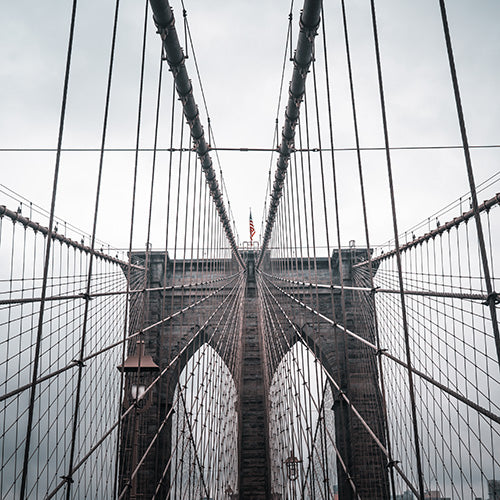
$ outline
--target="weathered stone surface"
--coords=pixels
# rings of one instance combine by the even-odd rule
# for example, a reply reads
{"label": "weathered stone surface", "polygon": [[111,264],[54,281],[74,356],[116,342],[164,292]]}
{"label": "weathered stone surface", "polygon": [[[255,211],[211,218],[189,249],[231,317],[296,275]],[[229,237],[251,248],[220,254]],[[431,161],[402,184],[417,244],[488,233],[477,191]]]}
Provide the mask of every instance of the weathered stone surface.
{"label": "weathered stone surface", "polygon": [[[270,499],[266,392],[258,320],[258,298],[253,275],[249,274],[247,285],[240,360],[226,358],[228,353],[216,335],[209,343],[222,357],[238,382],[240,421],[239,495],[241,499]],[[341,386],[361,415],[384,443],[384,418],[377,374],[376,357],[358,341],[346,336],[333,326],[322,323],[313,315],[283,296],[281,305],[299,328],[303,337],[318,355],[324,367]],[[381,499],[390,498],[385,458],[361,424],[340,397],[334,406],[336,444],[357,486],[360,498]],[[132,451],[135,445],[137,455],[141,456],[171,407],[178,376],[189,358],[209,337],[202,331],[154,390],[150,409],[139,414],[139,437],[134,443],[134,415],[125,420],[122,431],[119,487],[124,489],[133,462]],[[369,297],[346,291],[344,295],[344,310],[339,292],[322,289],[317,293],[280,283],[280,286],[323,314],[333,318],[369,341],[374,342]],[[146,350],[163,369],[185,347],[194,333],[224,297],[224,292],[163,326],[150,330],[144,336]],[[203,264],[178,261],[175,266],[161,253],[152,253],[148,288],[179,283],[179,275],[189,275],[187,281],[200,282],[229,275],[237,271],[234,261],[223,262],[216,271],[208,270]],[[158,498],[168,498],[170,475],[167,465],[171,452],[171,419],[168,420],[138,475],[136,498],[151,498],[159,478],[165,474]],[[151,324],[206,294],[206,287],[166,293],[154,292],[140,299],[147,301],[145,324]],[[299,261],[287,276],[293,279],[330,284],[329,259],[317,259],[317,270],[309,270],[307,260]],[[362,256],[363,250],[349,250],[342,254],[344,285],[354,285],[350,264]],[[350,500],[353,496],[343,468],[338,468],[340,498]],[[291,345],[299,339],[291,326],[284,321],[282,327],[289,337],[276,352],[287,353],[287,344]],[[339,284],[338,255],[334,254],[331,264],[334,283]],[[271,272],[273,264],[267,256],[263,261],[266,271]],[[272,369],[276,369],[282,359],[275,357],[269,360]]]}
{"label": "weathered stone surface", "polygon": [[[376,365],[377,361],[374,351],[366,347],[358,340],[343,333],[340,329],[319,320],[317,316],[307,311],[285,295],[273,290],[281,300],[281,305],[301,333],[300,337],[284,318],[281,326],[288,336],[287,340],[282,340],[283,348],[277,351],[287,354],[286,344],[292,345],[303,337],[319,358],[324,366],[381,442],[385,443],[385,421]],[[360,421],[353,413],[343,398],[335,396],[339,391],[331,385],[334,396],[335,430],[336,445],[356,486],[359,497],[381,500],[390,498],[386,458]],[[280,288],[324,315],[333,319],[353,332],[375,344],[373,323],[374,319],[372,298],[364,292],[344,290],[343,297],[340,290],[300,288],[282,281],[274,281]],[[367,280],[361,283],[353,281],[352,264],[366,258],[366,249],[350,249],[342,251],[340,264],[338,251],[334,252],[331,259],[317,257],[316,262],[299,259],[287,262],[268,261],[264,272],[303,282],[340,285],[340,270],[341,266],[344,286],[370,286]],[[355,498],[344,470],[337,460],[339,499],[350,500]],[[273,370],[277,368],[282,358],[272,359]]]}
{"label": "weathered stone surface", "polygon": [[[219,335],[211,335],[221,313],[215,314],[207,329],[199,329],[230,292],[226,289],[194,308],[161,325],[147,331],[142,337],[145,342],[146,352],[151,355],[162,371],[170,363],[170,368],[155,387],[148,408],[131,414],[124,421],[122,426],[119,479],[119,492],[127,486],[133,464],[143,455],[163,422],[163,427],[138,473],[134,492],[131,483],[124,498],[151,499],[158,483],[163,476],[157,498],[173,498],[170,488],[172,474],[169,463],[172,447],[172,419],[166,417],[171,409],[178,378],[188,360],[207,341],[223,359],[236,380],[240,377],[235,360],[228,358],[230,349],[226,349]],[[235,262],[230,260],[220,261],[209,267],[206,261],[172,261],[162,252],[151,252],[147,288],[180,285],[184,283],[201,283],[233,275],[238,270]],[[140,324],[149,325],[155,323],[221,287],[221,282],[182,289],[150,292],[146,295],[140,294],[140,300],[146,301],[144,318],[136,318],[139,308],[131,309],[131,330],[141,329]],[[132,380],[126,380],[126,393]],[[134,349],[135,341],[130,344],[130,349]],[[171,362],[181,353],[176,362]],[[195,333],[194,341],[189,343]],[[145,257],[138,254],[137,258]]]}
{"label": "weathered stone surface", "polygon": [[255,291],[255,280],[253,275],[249,272],[245,302],[245,317],[242,335],[242,339],[240,395],[240,419],[241,435],[240,448],[239,491],[241,499],[252,499],[257,500],[268,499],[270,490],[268,456],[268,432],[267,432],[265,391],[263,365],[258,323],[257,308],[257,299]]}

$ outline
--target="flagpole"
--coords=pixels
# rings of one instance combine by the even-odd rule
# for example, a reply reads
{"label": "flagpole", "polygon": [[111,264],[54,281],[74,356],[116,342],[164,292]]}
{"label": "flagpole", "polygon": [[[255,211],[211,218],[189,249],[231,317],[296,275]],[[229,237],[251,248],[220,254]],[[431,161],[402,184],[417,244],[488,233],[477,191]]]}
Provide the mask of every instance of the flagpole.
{"label": "flagpole", "polygon": [[249,218],[249,224],[250,240],[250,244],[252,248],[253,246],[253,238],[255,234],[255,230],[252,217],[251,208],[250,206],[249,213],[250,211]]}

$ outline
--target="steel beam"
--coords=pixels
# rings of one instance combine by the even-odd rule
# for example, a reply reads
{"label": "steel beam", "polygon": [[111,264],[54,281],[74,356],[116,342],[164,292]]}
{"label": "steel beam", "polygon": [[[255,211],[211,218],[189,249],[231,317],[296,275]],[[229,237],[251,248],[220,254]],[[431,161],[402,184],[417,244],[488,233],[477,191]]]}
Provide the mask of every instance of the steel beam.
{"label": "steel beam", "polygon": [[300,19],[300,30],[294,60],[294,68],[289,88],[289,97],[285,115],[285,120],[282,132],[282,140],[279,150],[279,155],[267,218],[265,231],[257,266],[259,266],[269,243],[282,193],[290,156],[294,149],[295,128],[299,117],[300,105],[304,96],[306,79],[309,68],[314,56],[314,40],[319,26],[322,0],[305,0]]}
{"label": "steel beam", "polygon": [[[126,268],[129,264],[128,262],[113,257],[101,251],[95,250],[90,247],[69,238],[53,230],[51,233],[51,238],[76,249],[88,254],[92,254],[97,257],[108,262],[114,263]],[[45,238],[49,233],[49,229],[30,219],[21,215],[20,213],[9,210],[5,205],[0,205],[0,219],[4,216],[8,217],[14,223],[21,223],[25,228],[30,227],[35,233],[40,232]],[[144,270],[144,267],[136,264],[130,264],[131,268]]]}
{"label": "steel beam", "polygon": [[[463,214],[427,233],[407,243],[400,246],[399,251],[401,253],[411,249],[438,236],[447,232],[474,217],[476,212],[473,208]],[[477,213],[488,212],[493,207],[500,204],[500,193],[497,194],[477,207]],[[387,259],[397,254],[395,249],[373,258],[372,256],[371,263],[382,261]],[[366,260],[353,265],[353,268],[369,265],[370,261]]]}
{"label": "steel beam", "polygon": [[175,27],[175,19],[168,0],[149,0],[152,8],[154,20],[163,43],[164,56],[174,77],[177,93],[182,103],[184,115],[190,127],[190,131],[194,147],[198,155],[213,199],[230,245],[235,256],[242,268],[246,268],[239,253],[226,209],[209,152],[209,146],[205,140],[204,131],[199,116],[199,112],[193,94],[193,88],[185,66],[185,59]]}

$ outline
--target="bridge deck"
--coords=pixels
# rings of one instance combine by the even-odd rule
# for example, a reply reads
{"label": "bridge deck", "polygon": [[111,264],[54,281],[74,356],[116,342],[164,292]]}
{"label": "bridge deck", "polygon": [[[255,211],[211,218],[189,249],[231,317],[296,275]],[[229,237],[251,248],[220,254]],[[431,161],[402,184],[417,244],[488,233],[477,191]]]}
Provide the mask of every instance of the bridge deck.
{"label": "bridge deck", "polygon": [[262,355],[259,341],[258,324],[257,299],[255,295],[255,283],[249,282],[247,290],[247,295],[245,299],[245,316],[242,343],[242,363],[241,386],[241,415],[245,417],[241,421],[240,488],[240,499],[268,499],[269,486],[268,463],[266,450],[267,446],[267,427],[265,419],[266,411],[264,388]]}

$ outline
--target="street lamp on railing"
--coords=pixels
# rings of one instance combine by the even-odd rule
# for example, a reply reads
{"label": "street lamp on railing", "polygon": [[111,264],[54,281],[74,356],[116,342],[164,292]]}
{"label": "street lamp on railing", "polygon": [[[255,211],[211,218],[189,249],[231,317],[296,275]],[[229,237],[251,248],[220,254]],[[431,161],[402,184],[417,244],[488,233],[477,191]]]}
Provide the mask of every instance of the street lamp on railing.
{"label": "street lamp on railing", "polygon": [[225,490],[226,499],[227,498],[233,500],[238,498],[238,494],[233,492],[232,488],[228,483],[228,485]]}
{"label": "street lamp on railing", "polygon": [[[152,402],[152,391],[150,390],[146,397],[142,397],[154,378],[154,374],[159,371],[159,367],[153,360],[151,356],[145,353],[145,342],[141,340],[136,342],[136,353],[127,357],[123,364],[116,368],[127,375],[125,382],[125,399],[124,404],[128,407],[135,404],[134,418],[134,433],[132,436],[132,441],[131,474],[137,466],[138,462],[139,415],[139,413],[144,411],[149,408]],[[130,485],[131,490],[129,499],[137,499],[137,475],[135,475]]]}
{"label": "street lamp on railing", "polygon": [[285,463],[287,472],[287,476],[290,481],[295,481],[298,477],[299,472],[299,468],[298,466],[302,461],[300,460],[292,454],[291,456],[286,459],[284,463]]}
{"label": "street lamp on railing", "polygon": [[118,366],[118,369],[128,375],[126,383],[126,395],[128,406],[137,402],[137,407],[140,411],[150,406],[151,402],[151,390],[146,398],[142,398],[148,386],[152,381],[154,377],[154,373],[158,372],[159,368],[150,355],[145,353],[145,342],[141,340],[136,342],[136,353],[127,357],[123,365]]}

